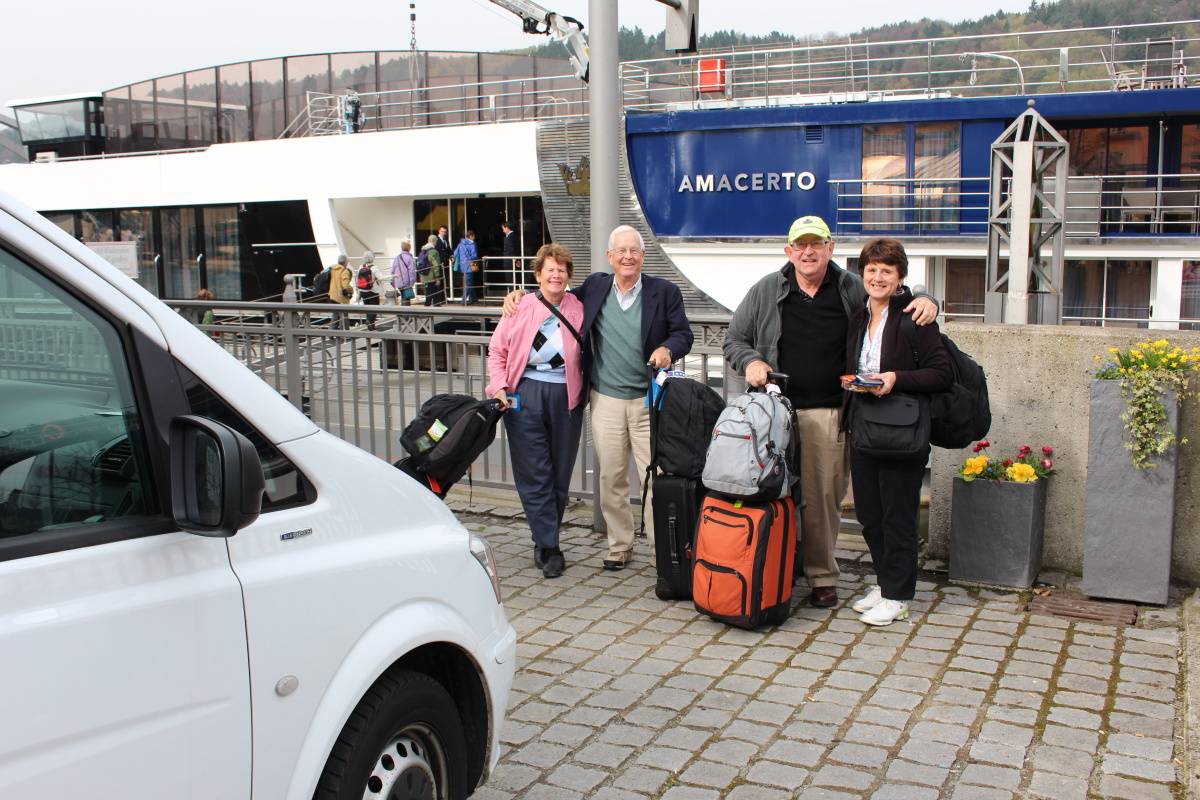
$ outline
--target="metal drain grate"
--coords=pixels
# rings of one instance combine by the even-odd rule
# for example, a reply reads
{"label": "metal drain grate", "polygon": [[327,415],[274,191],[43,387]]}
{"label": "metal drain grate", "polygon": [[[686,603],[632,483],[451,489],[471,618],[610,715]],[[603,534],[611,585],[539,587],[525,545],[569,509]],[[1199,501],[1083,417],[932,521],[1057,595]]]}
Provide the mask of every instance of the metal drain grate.
{"label": "metal drain grate", "polygon": [[1091,600],[1077,594],[1049,594],[1036,596],[1027,604],[1025,610],[1031,613],[1076,620],[1115,625],[1132,625],[1136,623],[1137,615],[1137,606],[1123,603]]}

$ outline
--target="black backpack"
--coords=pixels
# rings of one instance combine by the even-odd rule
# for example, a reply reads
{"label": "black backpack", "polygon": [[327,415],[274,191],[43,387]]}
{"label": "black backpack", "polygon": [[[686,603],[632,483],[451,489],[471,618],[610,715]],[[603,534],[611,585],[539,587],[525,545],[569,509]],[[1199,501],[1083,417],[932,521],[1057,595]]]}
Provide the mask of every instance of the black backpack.
{"label": "black backpack", "polygon": [[649,470],[660,469],[663,473],[684,477],[699,478],[704,468],[707,450],[717,420],[726,405],[716,391],[700,382],[677,373],[668,373],[651,408],[650,419],[651,456]]}
{"label": "black backpack", "polygon": [[410,455],[395,465],[403,471],[415,477],[420,476],[431,491],[441,497],[467,472],[474,461],[495,439],[497,424],[503,412],[498,401],[477,399],[468,395],[440,394],[432,397],[423,404],[415,417],[406,427],[400,437],[401,444]]}
{"label": "black backpack", "polygon": [[[990,403],[985,373],[981,366],[967,354],[961,351],[949,337],[942,332],[941,339],[949,355],[954,375],[954,382],[948,390],[930,395],[931,445],[947,449],[961,449],[987,436],[991,423]],[[906,314],[901,321],[901,327],[913,352],[914,358],[919,364],[916,326],[911,317]]]}
{"label": "black backpack", "polygon": [[373,289],[375,282],[375,278],[373,270],[370,266],[365,265],[360,267],[357,273],[356,281],[357,288],[361,291],[367,291]]}
{"label": "black backpack", "polygon": [[313,283],[314,296],[328,295],[331,279],[331,269],[324,269],[316,276]]}

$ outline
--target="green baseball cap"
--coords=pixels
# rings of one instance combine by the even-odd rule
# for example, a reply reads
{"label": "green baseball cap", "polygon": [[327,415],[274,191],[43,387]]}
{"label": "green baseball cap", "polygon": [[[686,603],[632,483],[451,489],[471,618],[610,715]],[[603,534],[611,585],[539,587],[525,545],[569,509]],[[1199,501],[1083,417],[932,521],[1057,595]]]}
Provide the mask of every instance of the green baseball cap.
{"label": "green baseball cap", "polygon": [[828,241],[832,239],[830,231],[824,220],[817,216],[805,216],[795,220],[791,225],[788,235],[788,242],[792,243],[806,235],[817,236]]}

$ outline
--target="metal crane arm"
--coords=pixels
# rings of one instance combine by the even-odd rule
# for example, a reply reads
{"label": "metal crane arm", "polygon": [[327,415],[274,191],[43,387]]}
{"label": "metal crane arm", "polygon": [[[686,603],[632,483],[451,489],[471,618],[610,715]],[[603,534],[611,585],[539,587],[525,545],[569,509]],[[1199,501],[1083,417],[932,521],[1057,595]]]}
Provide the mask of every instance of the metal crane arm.
{"label": "metal crane arm", "polygon": [[589,62],[588,45],[582,34],[584,25],[574,18],[549,11],[539,5],[528,0],[491,0],[492,3],[516,15],[521,18],[524,32],[551,36],[552,40],[563,43],[577,75],[583,82],[588,82]]}

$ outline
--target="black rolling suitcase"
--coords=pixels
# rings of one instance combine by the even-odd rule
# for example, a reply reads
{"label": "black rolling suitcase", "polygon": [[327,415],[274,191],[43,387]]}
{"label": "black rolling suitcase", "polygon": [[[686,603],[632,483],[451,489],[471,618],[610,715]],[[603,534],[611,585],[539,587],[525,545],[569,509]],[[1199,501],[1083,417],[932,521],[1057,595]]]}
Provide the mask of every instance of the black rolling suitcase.
{"label": "black rolling suitcase", "polygon": [[705,451],[714,425],[725,405],[714,390],[680,372],[658,371],[651,369],[650,374],[658,389],[650,406],[651,462],[647,470],[646,482],[653,480],[652,518],[654,523],[655,551],[657,576],[656,595],[661,599],[690,599],[692,586],[692,548],[700,507],[706,491],[698,478],[703,468]]}
{"label": "black rolling suitcase", "polygon": [[693,544],[700,508],[704,498],[704,488],[699,479],[673,475],[658,474],[653,478],[654,488],[652,508],[654,528],[657,580],[655,589],[657,597],[662,600],[691,598]]}

